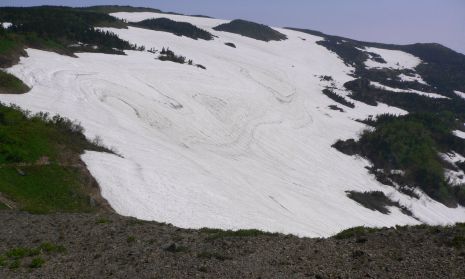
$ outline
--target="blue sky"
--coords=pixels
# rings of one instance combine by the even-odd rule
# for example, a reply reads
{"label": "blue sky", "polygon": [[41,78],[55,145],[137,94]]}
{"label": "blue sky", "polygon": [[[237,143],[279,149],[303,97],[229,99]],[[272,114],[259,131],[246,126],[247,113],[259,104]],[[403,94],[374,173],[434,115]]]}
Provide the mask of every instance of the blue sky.
{"label": "blue sky", "polygon": [[438,42],[465,54],[465,0],[236,0],[232,1],[216,0],[105,0],[71,0],[67,1],[51,0],[0,0],[0,6],[62,5],[73,6],[81,6],[111,4],[154,7],[164,10],[189,14],[200,14],[227,19],[241,18],[276,26],[286,26],[306,28],[362,40],[403,44],[419,42]]}

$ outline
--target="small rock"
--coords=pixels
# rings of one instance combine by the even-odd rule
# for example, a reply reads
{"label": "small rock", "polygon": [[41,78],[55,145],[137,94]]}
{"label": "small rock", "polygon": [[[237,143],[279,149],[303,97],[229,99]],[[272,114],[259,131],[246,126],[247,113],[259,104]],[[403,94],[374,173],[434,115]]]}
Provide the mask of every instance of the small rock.
{"label": "small rock", "polygon": [[26,176],[26,173],[22,170],[18,168],[16,168],[17,172],[20,176]]}
{"label": "small rock", "polygon": [[355,258],[359,258],[364,256],[367,254],[363,251],[360,250],[356,250],[352,252],[352,257]]}
{"label": "small rock", "polygon": [[177,244],[173,242],[174,243],[170,243],[162,247],[163,250],[170,252],[176,252],[178,247],[178,245]]}

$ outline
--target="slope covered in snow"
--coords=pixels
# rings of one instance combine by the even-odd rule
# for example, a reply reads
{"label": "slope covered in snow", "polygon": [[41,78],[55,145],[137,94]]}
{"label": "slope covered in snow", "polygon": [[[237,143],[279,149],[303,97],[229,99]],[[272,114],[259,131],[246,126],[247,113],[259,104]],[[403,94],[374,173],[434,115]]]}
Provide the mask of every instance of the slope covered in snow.
{"label": "slope covered in snow", "polygon": [[409,93],[416,94],[424,96],[431,98],[448,98],[444,96],[434,93],[429,93],[416,90],[412,89],[402,89],[394,88],[387,86],[384,85],[378,82],[370,82],[370,85],[376,88],[398,93]]}
{"label": "slope covered in snow", "polygon": [[397,50],[390,50],[371,47],[366,47],[365,51],[377,54],[377,55],[381,56],[386,63],[381,63],[371,59],[365,62],[366,66],[369,68],[380,68],[403,69],[413,69],[421,63],[420,59],[410,54]]}
{"label": "slope covered in snow", "polygon": [[[347,94],[342,85],[352,79],[353,68],[346,66],[338,56],[316,43],[320,37],[284,29],[276,29],[288,37],[286,41],[264,42],[230,33],[216,31],[212,28],[228,21],[215,19],[151,13],[118,13],[113,15],[134,22],[150,18],[167,17],[173,20],[188,22],[217,36],[213,41],[196,40],[167,33],[131,27],[127,29],[108,29],[132,43],[159,50],[166,47],[205,66],[206,70],[192,66],[160,61],[155,54],[148,52],[126,51],[127,56],[81,53],[75,58],[32,49],[27,50],[29,56],[8,70],[32,87],[31,93],[23,95],[0,95],[0,101],[17,104],[29,110],[56,113],[81,122],[89,138],[100,137],[106,145],[114,148],[121,156],[88,152],[82,157],[101,186],[103,195],[118,213],[144,219],[173,223],[177,226],[194,228],[215,227],[228,229],[251,228],[308,236],[328,236],[346,228],[360,225],[387,226],[425,222],[439,224],[464,221],[465,208],[449,208],[419,193],[421,199],[414,199],[376,181],[365,167],[370,165],[367,160],[342,154],[330,146],[337,140],[355,137],[366,126],[356,120],[383,113],[404,114],[403,110],[385,105],[371,106],[355,101],[356,108],[342,112],[328,109],[334,102],[320,92],[328,85],[320,77],[329,75],[338,94]],[[364,191],[381,191],[413,212],[415,219],[394,208],[388,216],[363,207],[345,196],[347,190]],[[413,68],[421,61],[411,55],[397,51],[370,49],[383,57],[391,67]],[[226,46],[227,42],[235,43],[237,49]]]}

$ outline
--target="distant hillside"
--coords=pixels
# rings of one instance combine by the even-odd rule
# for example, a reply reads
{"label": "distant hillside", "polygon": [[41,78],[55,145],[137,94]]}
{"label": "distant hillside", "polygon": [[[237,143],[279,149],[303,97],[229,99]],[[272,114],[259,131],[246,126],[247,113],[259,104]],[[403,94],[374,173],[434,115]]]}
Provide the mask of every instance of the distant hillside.
{"label": "distant hillside", "polygon": [[84,11],[96,12],[101,13],[107,13],[105,14],[120,12],[148,12],[161,13],[162,11],[158,9],[143,7],[122,6],[116,5],[100,5],[96,6],[92,6],[83,8],[77,8]]}
{"label": "distant hillside", "polygon": [[222,24],[212,29],[219,31],[223,31],[237,34],[258,40],[269,42],[270,41],[277,41],[286,40],[287,36],[265,25],[243,20],[234,20],[229,23]]}
{"label": "distant hillside", "polygon": [[82,51],[89,52],[97,52],[115,54],[124,54],[123,50],[135,49],[136,47],[127,41],[121,39],[113,33],[100,30],[94,27],[105,27],[126,28],[126,24],[122,21],[110,15],[84,11],[65,7],[45,7],[19,8],[4,8],[0,9],[0,22],[8,22],[12,24],[7,30],[0,26],[0,67],[7,67],[16,63],[20,55],[25,55],[23,49],[29,47],[56,52],[61,54],[72,55],[76,52]]}
{"label": "distant hillside", "polygon": [[174,21],[167,18],[157,18],[155,19],[149,19],[138,22],[132,23],[130,24],[133,26],[144,28],[157,31],[169,32],[178,36],[185,36],[194,39],[212,40],[213,36],[212,34],[191,24],[192,23]]}
{"label": "distant hillside", "polygon": [[358,48],[371,47],[403,51],[418,57],[424,62],[415,69],[427,82],[440,90],[449,92],[447,94],[453,96],[452,90],[460,90],[465,92],[465,55],[457,52],[439,44],[433,43],[421,43],[406,45],[399,45],[379,43],[367,42],[360,41],[338,36],[328,35],[318,31],[296,28],[286,28],[288,29],[298,31],[317,36],[323,37],[325,40],[319,43],[332,51],[336,52],[346,63],[356,65],[356,69],[360,71],[360,66],[369,58]]}

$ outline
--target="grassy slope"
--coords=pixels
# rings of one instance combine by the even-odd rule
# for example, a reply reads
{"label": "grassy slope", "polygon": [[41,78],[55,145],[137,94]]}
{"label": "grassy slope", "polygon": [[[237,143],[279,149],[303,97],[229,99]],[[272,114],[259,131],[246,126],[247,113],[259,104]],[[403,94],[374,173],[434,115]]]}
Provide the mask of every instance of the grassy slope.
{"label": "grassy slope", "polygon": [[0,93],[3,94],[19,94],[28,92],[31,89],[26,85],[21,81],[21,80],[10,74],[0,70]]}
{"label": "grassy slope", "polygon": [[89,178],[78,156],[85,150],[105,151],[105,149],[88,142],[82,134],[82,128],[65,119],[57,117],[51,119],[45,115],[27,117],[25,113],[16,108],[6,107],[0,104],[0,192],[17,203],[20,209],[37,213],[62,212],[87,212],[93,210],[88,193],[89,183]]}
{"label": "grassy slope", "polygon": [[6,194],[20,204],[22,210],[34,213],[46,213],[59,211],[62,212],[71,212],[92,211],[89,204],[89,200],[86,197],[78,182],[79,178],[79,174],[78,170],[68,167],[63,167],[56,164],[46,166],[40,166],[22,167],[20,170],[26,174],[24,176],[19,174],[15,167],[4,168],[0,168],[0,191]]}

